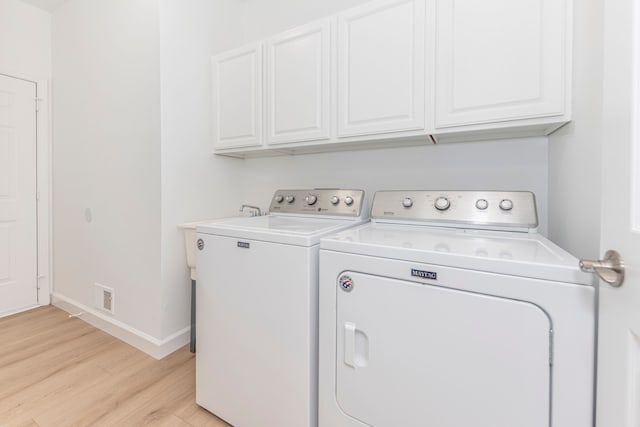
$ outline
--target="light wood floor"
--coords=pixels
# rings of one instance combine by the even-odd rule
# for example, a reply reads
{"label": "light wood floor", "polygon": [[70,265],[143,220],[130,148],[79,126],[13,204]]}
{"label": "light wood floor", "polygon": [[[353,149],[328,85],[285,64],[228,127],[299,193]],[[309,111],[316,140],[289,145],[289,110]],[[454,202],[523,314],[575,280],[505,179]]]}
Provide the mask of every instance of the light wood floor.
{"label": "light wood floor", "polygon": [[195,404],[195,358],[186,347],[159,361],[76,318],[68,318],[68,314],[54,307],[44,307],[0,319],[0,427],[130,426],[206,426],[219,427],[230,426]]}

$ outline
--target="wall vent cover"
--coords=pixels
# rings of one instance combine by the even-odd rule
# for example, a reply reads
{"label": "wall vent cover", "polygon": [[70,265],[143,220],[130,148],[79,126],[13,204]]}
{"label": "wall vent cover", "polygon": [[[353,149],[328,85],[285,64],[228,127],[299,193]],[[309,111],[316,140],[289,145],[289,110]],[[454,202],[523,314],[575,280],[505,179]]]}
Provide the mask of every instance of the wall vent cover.
{"label": "wall vent cover", "polygon": [[109,313],[114,315],[114,289],[110,288],[98,283],[94,283],[95,291],[95,307],[101,310]]}

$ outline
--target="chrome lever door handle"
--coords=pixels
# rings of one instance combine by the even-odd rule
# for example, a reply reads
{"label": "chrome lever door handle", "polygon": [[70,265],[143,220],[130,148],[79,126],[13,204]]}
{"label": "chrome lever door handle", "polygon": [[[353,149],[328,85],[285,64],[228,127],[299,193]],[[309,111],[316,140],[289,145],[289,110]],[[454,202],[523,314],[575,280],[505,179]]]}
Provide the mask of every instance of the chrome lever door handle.
{"label": "chrome lever door handle", "polygon": [[580,260],[579,265],[580,269],[584,272],[595,273],[601,279],[613,287],[619,287],[623,284],[625,276],[625,270],[624,261],[618,252],[614,250],[607,250],[603,260]]}

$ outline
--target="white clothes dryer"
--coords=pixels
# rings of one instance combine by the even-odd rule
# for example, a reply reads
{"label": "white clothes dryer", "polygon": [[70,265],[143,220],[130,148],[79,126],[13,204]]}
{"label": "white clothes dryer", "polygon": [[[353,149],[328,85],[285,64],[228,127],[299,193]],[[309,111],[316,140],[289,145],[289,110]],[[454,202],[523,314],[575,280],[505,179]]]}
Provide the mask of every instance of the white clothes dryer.
{"label": "white clothes dryer", "polygon": [[579,271],[578,260],[535,231],[537,220],[534,195],[528,192],[385,191],[376,193],[371,212],[372,222],[322,239],[320,254],[320,289],[319,426],[324,427],[370,426],[381,427],[593,427],[596,291],[592,277]]}
{"label": "white clothes dryer", "polygon": [[318,281],[318,260],[320,237],[363,223],[369,215],[364,208],[364,192],[359,190],[309,190],[279,190],[273,196],[269,215],[234,219],[198,226],[197,289],[197,305],[196,402],[236,427],[317,427]]}

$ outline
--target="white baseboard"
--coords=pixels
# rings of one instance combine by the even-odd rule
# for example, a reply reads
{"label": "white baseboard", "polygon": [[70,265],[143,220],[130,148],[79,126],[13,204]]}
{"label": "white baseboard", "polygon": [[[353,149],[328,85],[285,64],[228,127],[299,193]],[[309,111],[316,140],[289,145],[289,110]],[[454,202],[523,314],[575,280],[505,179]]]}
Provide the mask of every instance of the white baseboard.
{"label": "white baseboard", "polygon": [[158,360],[163,358],[177,350],[189,342],[190,338],[190,328],[188,327],[162,340],[157,339],[122,322],[105,315],[97,310],[64,296],[54,292],[52,295],[52,304],[57,307],[77,317],[115,337],[137,348]]}

